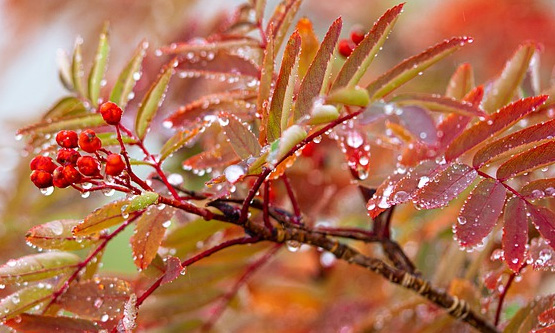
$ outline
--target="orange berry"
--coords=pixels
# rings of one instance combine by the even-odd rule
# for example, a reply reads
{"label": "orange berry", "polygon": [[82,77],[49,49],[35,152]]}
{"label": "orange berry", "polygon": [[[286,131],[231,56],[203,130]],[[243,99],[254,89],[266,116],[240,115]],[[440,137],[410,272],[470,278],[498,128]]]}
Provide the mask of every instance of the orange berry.
{"label": "orange berry", "polygon": [[120,122],[123,112],[123,110],[116,104],[112,102],[105,102],[100,106],[99,110],[105,122],[111,125],[116,125]]}
{"label": "orange berry", "polygon": [[67,130],[61,130],[56,136],[56,141],[58,145],[64,148],[76,148],[78,145],[78,136],[76,132],[75,131]]}
{"label": "orange berry", "polygon": [[31,170],[40,170],[48,172],[46,173],[51,173],[56,169],[57,165],[53,162],[52,158],[40,155],[35,157],[31,160],[30,165]]}
{"label": "orange berry", "polygon": [[105,170],[107,175],[114,176],[118,176],[124,170],[126,166],[120,154],[111,154],[106,157],[106,165]]}
{"label": "orange berry", "polygon": [[78,143],[79,143],[79,147],[86,152],[90,153],[94,153],[95,152],[102,147],[102,145],[101,140],[97,137],[95,132],[94,131],[90,129],[86,129],[80,133]]}
{"label": "orange berry", "polygon": [[47,188],[53,185],[53,179],[52,174],[46,171],[42,170],[33,170],[30,176],[31,181],[33,182],[36,187],[41,188]]}

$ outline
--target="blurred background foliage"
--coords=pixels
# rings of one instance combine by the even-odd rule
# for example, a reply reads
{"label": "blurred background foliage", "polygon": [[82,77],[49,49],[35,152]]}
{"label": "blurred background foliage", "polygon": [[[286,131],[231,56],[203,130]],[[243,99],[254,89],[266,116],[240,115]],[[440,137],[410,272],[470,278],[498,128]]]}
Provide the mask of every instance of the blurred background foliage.
{"label": "blurred background foliage", "polygon": [[[136,89],[143,94],[165,60],[155,56],[153,50],[170,43],[210,34],[240,1],[136,0],[3,0],[0,5],[0,262],[36,251],[25,245],[24,235],[31,226],[54,219],[82,217],[109,199],[99,194],[83,200],[75,191],[57,191],[50,197],[43,197],[28,180],[28,156],[21,156],[23,144],[15,140],[13,134],[17,128],[34,121],[64,93],[58,78],[56,60],[58,49],[70,51],[77,35],[83,36],[85,63],[90,62],[103,21],[110,21],[112,47],[107,81],[112,82],[139,42],[146,38],[151,46],[145,62],[143,78]],[[352,330],[418,331],[429,332],[445,329],[463,333],[467,328],[438,313],[421,299],[387,283],[379,277],[344,263],[337,263],[315,250],[302,247],[300,253],[280,252],[275,260],[258,273],[219,323],[231,330],[266,331],[270,327],[278,331],[305,332],[310,328],[316,331],[348,332]],[[405,90],[421,92],[443,93],[450,75],[460,62],[470,62],[475,69],[477,82],[482,83],[500,71],[503,64],[521,42],[531,39],[543,43],[541,77],[544,82],[549,82],[555,59],[555,5],[550,0],[450,0],[440,1],[408,0],[403,14],[369,74],[374,77],[399,61],[439,41],[452,36],[467,35],[474,37],[474,42],[406,86]],[[452,239],[451,226],[460,204],[455,203],[443,211],[416,211],[410,206],[402,206],[394,216],[395,235],[425,276],[462,297],[472,299],[483,292],[481,281],[472,286],[463,278],[479,281],[485,273],[499,267],[500,263],[476,266],[476,262],[483,263],[483,253],[462,253]],[[363,227],[369,225],[364,204],[354,185],[350,186],[347,172],[314,185],[303,178],[306,168],[320,168],[313,158],[301,161],[289,173],[301,200],[322,223],[349,225]],[[356,24],[369,29],[376,18],[397,2],[389,0],[366,0],[328,1],[304,0],[300,15],[310,18],[320,39],[332,20],[341,15],[345,22],[344,35]],[[509,316],[528,298],[555,291],[551,280],[529,269],[509,293],[505,316]],[[119,236],[108,248],[102,270],[124,275],[135,273],[128,242],[132,230]],[[175,91],[203,89],[188,82],[179,82]],[[177,105],[185,102],[179,93],[173,93],[166,105]],[[194,268],[176,285],[184,287],[194,278]],[[359,250],[368,254],[377,253],[378,248],[357,244]],[[312,194],[323,189],[323,196],[316,199]],[[160,314],[153,310],[150,316],[154,321]],[[327,159],[326,165],[339,164]],[[381,170],[372,173],[378,179]],[[248,304],[246,310],[237,304]],[[177,332],[186,326],[172,328]],[[269,1],[270,8],[278,1]],[[194,317],[188,325],[195,326]],[[216,274],[235,274],[222,271]],[[178,160],[173,168],[178,171]],[[240,319],[233,317],[240,312]]]}

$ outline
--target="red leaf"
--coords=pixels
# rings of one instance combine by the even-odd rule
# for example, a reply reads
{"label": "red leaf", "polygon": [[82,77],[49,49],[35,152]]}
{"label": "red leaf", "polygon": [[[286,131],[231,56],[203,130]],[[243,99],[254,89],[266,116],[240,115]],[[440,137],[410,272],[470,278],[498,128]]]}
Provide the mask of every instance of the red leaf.
{"label": "red leaf", "polygon": [[431,111],[454,113],[467,116],[483,116],[487,115],[478,107],[468,102],[462,102],[453,98],[436,95],[420,94],[401,94],[391,100],[400,106],[409,105],[416,105],[424,107]]}
{"label": "red leaf", "polygon": [[376,190],[376,191],[372,198],[367,202],[367,209],[369,214],[372,219],[376,218],[377,216],[391,206],[389,202],[391,196],[394,188],[397,183],[404,176],[401,174],[393,174],[386,179]]}
{"label": "red leaf", "polygon": [[530,218],[532,222],[536,227],[539,232],[551,247],[555,248],[555,213],[548,209],[548,208],[536,206],[529,203],[527,206]]}
{"label": "red leaf", "polygon": [[448,97],[454,98],[460,100],[464,98],[464,96],[474,88],[474,75],[473,70],[470,64],[465,63],[460,65],[452,76],[449,82],[445,95]]}
{"label": "red leaf", "polygon": [[502,184],[494,180],[488,178],[479,183],[477,187],[473,190],[462,208],[458,218],[458,222],[455,226],[455,234],[461,246],[470,247],[477,245],[489,234],[497,222],[497,220],[502,211],[503,205],[505,201],[506,191]]}
{"label": "red leaf", "polygon": [[[247,59],[241,57],[237,55],[231,54],[226,50],[217,50],[198,54],[190,53],[194,56],[190,59],[187,57],[181,57],[176,71],[183,73],[200,73],[202,72],[213,75],[227,74],[234,77],[241,76],[248,80],[257,79],[259,78],[259,69],[254,63]],[[206,54],[203,58],[200,54]]]}
{"label": "red leaf", "polygon": [[329,75],[330,61],[342,28],[342,21],[339,17],[330,27],[320,46],[320,47],[303,80],[300,86],[295,105],[294,121],[296,121],[302,117],[309,114],[312,107],[313,101],[322,91],[325,87],[325,82]]}
{"label": "red leaf", "polygon": [[[538,319],[542,325],[551,325],[555,324],[555,307],[553,307],[541,313],[538,317]],[[552,326],[551,329],[555,330],[555,327]],[[550,331],[545,331],[548,332]]]}
{"label": "red leaf", "polygon": [[422,181],[423,177],[421,179],[422,184],[419,184],[419,190],[414,196],[413,201],[416,207],[422,209],[432,209],[441,207],[446,205],[461,193],[473,182],[478,173],[472,168],[464,164],[452,164],[444,170],[433,177],[431,180],[427,178]]}
{"label": "red leaf", "polygon": [[346,86],[353,86],[357,84],[365,73],[370,64],[379,51],[396,22],[398,16],[401,12],[404,4],[400,4],[386,11],[375,23],[370,31],[365,37],[355,48],[343,65],[334,82],[332,89],[336,89]]}
{"label": "red leaf", "polygon": [[506,264],[517,274],[524,263],[525,248],[528,241],[528,221],[526,209],[526,202],[516,196],[512,196],[507,202],[504,213],[504,220],[503,237],[502,241]]}
{"label": "red leaf", "polygon": [[230,145],[224,142],[223,145],[217,144],[211,147],[206,148],[204,151],[185,160],[182,165],[185,170],[205,170],[209,168],[213,168],[225,166],[231,164],[238,162],[237,156]]}
{"label": "red leaf", "polygon": [[453,141],[446,151],[446,160],[451,161],[458,157],[467,151],[494,135],[506,129],[531,112],[548,98],[545,94],[541,96],[531,97],[519,100],[501,109],[486,119],[477,123],[465,131]]}
{"label": "red leaf", "polygon": [[434,64],[457,50],[472,39],[465,37],[456,37],[438,44],[413,57],[406,59],[390,70],[379,77],[368,85],[367,89],[372,100],[376,100],[385,96],[420,73]]}
{"label": "red leaf", "polygon": [[220,115],[220,124],[235,153],[241,158],[246,159],[252,156],[259,156],[261,151],[261,147],[253,132],[235,116],[226,112],[222,112]]}
{"label": "red leaf", "polygon": [[184,269],[181,265],[181,262],[179,258],[171,256],[169,256],[166,261],[166,270],[164,274],[164,276],[161,282],[161,285],[167,284],[167,283],[171,282],[180,276]]}
{"label": "red leaf", "polygon": [[165,208],[160,211],[158,206],[152,206],[135,221],[136,225],[135,232],[130,241],[132,249],[134,262],[137,267],[142,270],[146,269],[150,264],[156,255],[165,233],[167,226],[164,224],[171,219],[174,213],[173,208]]}
{"label": "red leaf", "polygon": [[291,36],[287,44],[285,49],[279,74],[275,85],[276,85],[271,102],[267,126],[267,132],[268,142],[272,142],[279,138],[282,132],[287,126],[288,121],[293,100],[293,91],[295,87],[298,67],[298,58],[301,48],[301,37],[296,30]]}
{"label": "red leaf", "polygon": [[421,163],[406,173],[406,175],[396,184],[392,193],[389,198],[389,203],[393,205],[404,203],[412,199],[415,192],[419,191],[419,185],[427,183],[436,173],[441,171],[447,167],[445,164],[441,165],[432,160],[428,160]]}
{"label": "red leaf", "polygon": [[16,318],[10,319],[3,324],[19,332],[25,332],[29,333],[34,332],[56,332],[79,333],[88,333],[100,331],[100,328],[93,322],[81,319],[59,316],[49,316],[26,314],[22,314]]}
{"label": "red leaf", "polygon": [[555,178],[549,178],[547,179],[540,179],[529,183],[522,187],[520,191],[519,190],[520,194],[527,198],[534,200],[535,199],[540,199],[546,197],[555,197]]}
{"label": "red leaf", "polygon": [[397,112],[401,125],[409,131],[419,141],[420,141],[426,145],[432,146],[438,143],[438,135],[434,119],[427,109],[416,105],[408,105],[401,108],[402,113]]}
{"label": "red leaf", "polygon": [[555,263],[555,251],[547,242],[544,238],[539,237],[531,240],[529,248],[527,261],[531,263],[534,270],[554,271]]}
{"label": "red leaf", "polygon": [[479,168],[497,156],[510,150],[526,144],[552,138],[555,134],[555,119],[549,121],[537,124],[506,136],[489,144],[481,149],[474,155],[473,166]]}
{"label": "red leaf", "polygon": [[301,4],[302,0],[283,0],[280,4],[276,6],[274,12],[268,21],[266,32],[267,36],[271,33],[273,34],[274,52],[275,54],[279,50],[289,28]]}
{"label": "red leaf", "polygon": [[515,156],[501,165],[497,171],[496,176],[499,180],[503,181],[521,174],[555,162],[555,141],[548,141],[546,143],[526,151]]}

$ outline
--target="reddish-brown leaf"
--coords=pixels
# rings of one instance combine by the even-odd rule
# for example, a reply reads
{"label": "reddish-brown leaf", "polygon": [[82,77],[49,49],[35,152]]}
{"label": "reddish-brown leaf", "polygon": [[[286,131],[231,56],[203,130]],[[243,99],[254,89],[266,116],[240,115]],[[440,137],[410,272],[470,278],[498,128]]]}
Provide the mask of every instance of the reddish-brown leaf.
{"label": "reddish-brown leaf", "polygon": [[171,282],[180,276],[184,269],[181,265],[181,262],[179,258],[171,256],[169,256],[166,261],[166,269],[164,273],[164,276],[161,282],[161,285],[163,285]]}
{"label": "reddish-brown leaf", "polygon": [[437,95],[419,94],[403,94],[395,97],[392,101],[400,106],[409,105],[416,105],[424,107],[431,111],[454,113],[467,116],[485,116],[485,113],[478,107],[468,102],[462,101],[462,102],[452,98]]}
{"label": "reddish-brown leaf", "polygon": [[421,163],[412,169],[406,172],[406,174],[395,186],[392,193],[389,198],[389,203],[393,205],[404,203],[412,199],[414,194],[436,174],[446,168],[447,164],[439,164],[432,160],[428,160]]}
{"label": "reddish-brown leaf", "polygon": [[555,162],[555,141],[549,141],[543,144],[526,151],[515,156],[501,165],[498,169],[496,174],[497,178],[503,181],[504,180],[514,177],[518,175]]}
{"label": "reddish-brown leaf", "polygon": [[31,333],[48,332],[86,333],[99,332],[100,328],[93,322],[87,320],[62,316],[50,316],[27,314],[22,314],[16,318],[10,319],[3,324],[19,332]]}
{"label": "reddish-brown leaf", "polygon": [[404,4],[400,4],[386,11],[375,23],[370,31],[365,37],[355,48],[342,67],[333,84],[332,89],[336,89],[346,86],[353,87],[358,83],[381,48],[390,32],[393,28],[402,9]]}
{"label": "reddish-brown leaf", "polygon": [[549,121],[537,124],[506,136],[489,144],[481,149],[474,155],[473,162],[474,167],[480,168],[495,157],[506,152],[526,144],[553,138],[555,135],[555,119]]}
{"label": "reddish-brown leaf", "polygon": [[499,76],[488,91],[484,99],[483,106],[484,110],[491,113],[505,105],[513,98],[529,67],[531,59],[538,48],[538,44],[534,42],[530,42],[521,46],[507,63]]}
{"label": "reddish-brown leaf", "polygon": [[416,140],[421,142],[428,146],[435,146],[438,141],[438,133],[436,127],[435,120],[427,109],[416,105],[408,105],[402,107],[395,113],[398,117],[402,126],[408,130]]}
{"label": "reddish-brown leaf", "polygon": [[444,170],[436,175],[431,179],[425,176],[420,179],[418,186],[419,190],[414,196],[413,201],[416,207],[422,209],[432,209],[441,207],[446,205],[461,193],[473,182],[478,173],[472,168],[464,164],[451,164]]}
{"label": "reddish-brown leaf", "polygon": [[267,27],[266,32],[268,35],[273,32],[274,46],[274,54],[279,50],[288,30],[291,25],[294,18],[301,4],[302,0],[283,0],[280,4],[276,6],[274,11],[271,17],[269,18]]}
{"label": "reddish-brown leaf", "polygon": [[502,211],[505,200],[506,190],[502,184],[494,180],[488,178],[479,183],[477,187],[473,190],[463,206],[460,213],[455,226],[455,234],[458,239],[460,245],[466,247],[472,247],[478,244],[489,234],[496,224],[498,218]]}
{"label": "reddish-brown leaf", "polygon": [[555,197],[555,178],[549,178],[547,179],[539,179],[531,182],[522,187],[520,191],[519,190],[520,194],[527,198],[534,200],[535,199],[540,199],[546,197]]}
{"label": "reddish-brown leaf", "polygon": [[468,63],[464,63],[459,66],[455,72],[451,77],[445,94],[448,97],[454,98],[458,100],[462,100],[468,92],[470,92],[474,87],[474,74],[472,66]]}
{"label": "reddish-brown leaf", "polygon": [[273,79],[275,62],[275,58],[273,32],[273,25],[270,25],[269,33],[267,35],[266,41],[267,45],[264,51],[264,55],[261,66],[260,75],[260,81],[256,104],[256,109],[261,118],[260,125],[259,143],[264,146],[267,142],[267,127],[271,94]]}
{"label": "reddish-brown leaf", "polygon": [[519,100],[501,109],[492,115],[487,119],[482,120],[466,130],[451,143],[446,152],[446,160],[451,161],[458,157],[467,151],[481,143],[492,136],[506,129],[531,112],[537,107],[544,103],[548,96],[542,95],[543,96],[532,97]]}
{"label": "reddish-brown leaf", "polygon": [[[176,70],[183,73],[194,73],[203,72],[214,75],[219,74],[229,74],[229,75],[245,77],[245,79],[259,79],[259,69],[253,62],[240,56],[229,53],[229,51],[223,49],[210,52],[196,54],[192,53],[193,57],[190,59],[187,57],[181,58]],[[200,56],[204,53],[204,57]]]}
{"label": "reddish-brown leaf", "polygon": [[95,320],[104,322],[121,314],[123,310],[123,305],[127,300],[131,293],[131,287],[129,283],[123,280],[116,278],[97,278],[99,277],[84,281],[71,285],[69,289],[57,299],[56,304],[66,310],[76,314],[85,319]]}
{"label": "reddish-brown leaf", "polygon": [[375,193],[371,199],[367,203],[367,209],[369,214],[371,218],[375,218],[381,213],[391,206],[389,202],[395,186],[403,177],[404,175],[396,173],[390,176],[377,188]]}
{"label": "reddish-brown leaf", "polygon": [[393,68],[379,77],[368,85],[367,89],[372,100],[377,100],[387,95],[397,88],[411,79],[417,76],[426,69],[457,50],[462,46],[473,39],[466,37],[456,37],[438,44],[430,48],[419,54],[404,60]]}
{"label": "reddish-brown leaf", "polygon": [[252,156],[256,156],[260,155],[261,147],[253,132],[249,129],[247,125],[242,123],[240,119],[233,115],[222,111],[219,116],[220,124],[235,153],[242,159],[246,159]]}
{"label": "reddish-brown leaf", "polygon": [[320,46],[318,51],[305,76],[301,83],[295,104],[294,121],[298,120],[304,116],[309,115],[312,107],[313,101],[322,91],[326,85],[325,83],[329,76],[332,55],[334,52],[342,27],[342,21],[339,17],[330,27]]}
{"label": "reddish-brown leaf", "polygon": [[268,142],[273,142],[280,137],[282,130],[286,129],[293,101],[293,93],[296,82],[298,66],[298,59],[301,48],[301,37],[296,30],[291,36],[287,44],[285,49],[279,74],[276,82],[276,86],[271,99],[270,109],[266,129]]}
{"label": "reddish-brown leaf", "polygon": [[304,77],[318,50],[320,44],[316,35],[313,28],[312,22],[308,18],[304,17],[297,22],[296,29],[299,33],[301,37],[301,52],[299,58],[299,67],[298,72],[299,78],[301,81]]}
{"label": "reddish-brown leaf", "polygon": [[132,249],[134,262],[137,267],[142,270],[146,269],[150,264],[156,255],[165,233],[166,228],[169,226],[167,222],[171,223],[171,219],[174,213],[173,209],[168,207],[160,210],[158,206],[150,206],[144,214],[136,220],[135,232],[130,241]]}
{"label": "reddish-brown leaf", "polygon": [[0,300],[0,322],[3,322],[20,314],[31,308],[50,299],[54,291],[53,285],[49,283],[41,283],[26,287],[17,291],[16,292],[5,297]]}
{"label": "reddish-brown leaf", "polygon": [[0,267],[0,284],[5,286],[6,284],[40,280],[63,275],[71,270],[76,268],[80,260],[79,256],[69,252],[53,251],[24,256],[17,259],[11,259],[6,263]]}
{"label": "reddish-brown leaf", "polygon": [[199,121],[202,121],[205,116],[209,115],[213,115],[221,111],[225,111],[237,115],[242,119],[247,115],[254,115],[256,105],[250,102],[256,95],[254,92],[246,90],[236,90],[233,91],[208,95],[202,97],[181,107],[167,118],[164,121],[164,126],[169,127],[188,127]]}
{"label": "reddish-brown leaf", "polygon": [[547,242],[544,238],[538,237],[530,241],[529,251],[527,251],[527,261],[531,263],[534,270],[555,271],[555,251]]}
{"label": "reddish-brown leaf", "polygon": [[[539,322],[543,325],[551,325],[555,324],[555,307],[551,307],[553,308],[548,309],[541,313],[538,317]],[[551,330],[555,330],[555,327],[551,326]],[[547,332],[551,332],[549,331],[544,331]],[[550,327],[545,327],[548,328]],[[539,331],[534,331],[537,332]]]}
{"label": "reddish-brown leaf", "polygon": [[78,250],[90,246],[100,238],[96,235],[85,237],[75,237],[72,232],[73,228],[81,222],[78,220],[56,220],[50,222],[35,226],[28,231],[25,237],[28,243],[43,249],[70,250]]}
{"label": "reddish-brown leaf", "polygon": [[504,223],[502,244],[506,263],[517,274],[524,263],[525,248],[528,241],[528,221],[525,201],[516,196],[513,196],[507,200],[504,212]]}
{"label": "reddish-brown leaf", "polygon": [[232,164],[238,161],[238,159],[230,144],[226,143],[220,144],[216,144],[215,146],[209,147],[204,151],[185,160],[182,165],[185,170],[205,170],[209,168],[214,168]]}
{"label": "reddish-brown leaf", "polygon": [[550,209],[543,207],[528,204],[527,207],[529,214],[530,220],[536,227],[542,236],[552,248],[555,248],[555,214]]}

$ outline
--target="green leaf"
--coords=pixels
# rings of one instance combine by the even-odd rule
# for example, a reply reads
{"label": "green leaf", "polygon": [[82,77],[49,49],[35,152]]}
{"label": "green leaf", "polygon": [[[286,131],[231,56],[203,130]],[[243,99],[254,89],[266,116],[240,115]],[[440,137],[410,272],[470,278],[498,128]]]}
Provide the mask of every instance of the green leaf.
{"label": "green leaf", "polygon": [[465,63],[459,66],[455,72],[451,77],[446,90],[445,96],[453,98],[458,100],[462,100],[466,95],[469,92],[475,87],[474,74],[471,64]]}
{"label": "green leaf", "polygon": [[219,116],[220,124],[233,149],[240,158],[246,159],[252,156],[256,156],[260,155],[261,147],[257,139],[251,130],[236,117],[223,111]]}
{"label": "green leaf", "polygon": [[328,123],[339,118],[339,111],[334,105],[326,104],[322,105],[314,106],[312,112],[311,117],[309,123],[311,125],[318,125]]}
{"label": "green leaf", "polygon": [[106,205],[95,210],[73,229],[73,234],[77,236],[84,236],[92,234],[121,223],[126,220],[127,209],[129,205],[129,199],[123,199],[106,204]]}
{"label": "green leaf", "polygon": [[131,285],[126,281],[121,279],[104,277],[102,278],[97,277],[90,280],[72,284],[68,290],[57,299],[56,305],[81,317],[86,319],[108,321],[102,318],[113,319],[120,315],[124,304],[129,298],[131,294]]}
{"label": "green leaf", "polygon": [[146,135],[151,122],[154,116],[164,99],[171,77],[175,71],[174,68],[177,64],[177,60],[175,59],[166,64],[161,73],[145,95],[138,109],[135,127],[136,132],[139,139],[143,140]]}
{"label": "green leaf", "polygon": [[100,328],[96,323],[87,320],[62,316],[52,316],[28,314],[22,314],[15,318],[11,319],[4,323],[7,326],[19,332],[64,332],[68,333],[89,332],[99,332]]}
{"label": "green leaf", "polygon": [[337,89],[331,92],[326,98],[326,103],[333,103],[349,105],[365,107],[369,104],[370,100],[367,90],[362,88],[358,86],[352,87],[345,87]]}
{"label": "green leaf", "polygon": [[57,53],[58,70],[59,78],[64,87],[69,91],[74,91],[73,82],[71,64],[68,54],[62,50]]}
{"label": "green leaf", "polygon": [[84,113],[88,110],[87,109],[80,100],[74,97],[70,96],[61,99],[48,111],[46,113],[43,117],[43,119],[54,119],[63,118],[67,116],[72,116]]}
{"label": "green leaf", "polygon": [[511,58],[506,64],[500,75],[494,82],[491,88],[484,97],[483,107],[487,112],[491,113],[504,106],[512,100],[526,73],[529,67],[531,60],[538,48],[537,44],[533,42],[521,45]]}
{"label": "green leaf", "polygon": [[267,127],[267,138],[270,143],[280,137],[282,129],[287,127],[291,109],[293,102],[293,94],[296,82],[298,66],[298,59],[301,48],[301,39],[299,33],[295,31],[290,38],[285,49],[279,74],[276,83],[276,87],[272,96]]}
{"label": "green leaf", "polygon": [[44,249],[66,250],[68,251],[81,249],[93,245],[98,239],[98,237],[75,237],[72,232],[73,228],[81,222],[78,220],[56,220],[44,224],[38,225],[30,229],[26,235],[26,241],[34,246]]}
{"label": "green leaf", "polygon": [[63,119],[52,120],[48,119],[21,129],[16,133],[23,135],[29,135],[50,134],[55,133],[61,130],[73,130],[98,127],[106,124],[100,114],[92,114],[88,113],[88,114],[62,118]]}
{"label": "green leaf", "polygon": [[[101,133],[96,133],[96,136],[100,139],[102,143],[102,147],[116,146],[120,146],[120,142],[118,140],[117,134],[113,132],[105,132]],[[121,140],[126,144],[133,143],[137,142],[134,139],[122,133]]]}
{"label": "green leaf", "polygon": [[267,157],[268,162],[275,165],[278,161],[282,158],[294,147],[307,137],[307,133],[301,126],[297,125],[292,125],[283,132],[280,139],[273,142],[270,147],[270,152]]}
{"label": "green leaf", "polygon": [[177,255],[182,257],[191,253],[197,250],[197,242],[205,240],[217,232],[230,227],[228,224],[222,222],[212,221],[206,221],[203,219],[197,219],[182,225],[181,225],[167,233],[161,245],[167,248],[177,249]]}
{"label": "green leaf", "polygon": [[7,283],[35,281],[57,276],[75,267],[79,263],[80,259],[77,255],[65,252],[46,252],[22,257],[18,259],[12,259],[0,267],[0,284],[6,285]]}
{"label": "green leaf", "polygon": [[44,284],[40,284],[31,286],[22,289],[4,298],[0,302],[0,321],[3,322],[18,315],[31,308],[49,299],[54,292],[51,284]]}
{"label": "green leaf", "polygon": [[109,99],[125,110],[126,105],[130,99],[137,80],[140,78],[141,65],[146,53],[146,49],[148,48],[148,44],[146,41],[142,41],[137,48],[133,56],[120,74],[115,84],[112,89]]}
{"label": "green leaf", "polygon": [[421,94],[401,94],[392,99],[392,102],[396,103],[398,106],[415,105],[423,107],[431,111],[454,113],[467,116],[473,116],[484,117],[487,115],[478,107],[466,102],[462,102],[452,98],[435,95]]}
{"label": "green leaf", "polygon": [[270,26],[270,32],[267,36],[267,46],[264,51],[264,57],[262,62],[260,78],[260,82],[257,99],[257,109],[261,116],[261,126],[260,131],[259,142],[262,146],[267,142],[268,120],[269,114],[270,100],[273,80],[275,56],[274,47],[274,39],[272,38],[273,32],[273,26]]}
{"label": "green leaf", "polygon": [[197,127],[190,130],[185,130],[177,132],[176,134],[166,141],[166,142],[163,146],[160,151],[160,162],[164,161],[167,158],[176,151],[180,149],[187,144],[198,135],[201,129],[207,123],[203,123],[200,127]]}
{"label": "green leaf", "polygon": [[166,208],[162,210],[155,206],[150,206],[143,215],[136,220],[136,225],[135,232],[130,240],[133,253],[134,262],[137,267],[142,270],[147,268],[155,257],[164,236],[167,227],[166,223],[171,221],[175,209],[170,208]]}
{"label": "green leaf", "polygon": [[367,89],[372,100],[377,100],[387,95],[405,83],[417,76],[426,69],[443,59],[457,50],[463,45],[472,41],[472,39],[467,37],[456,37],[438,44],[430,48],[419,54],[404,60],[396,66],[379,77],[368,85]]}
{"label": "green leaf", "polygon": [[314,99],[320,95],[326,87],[326,81],[329,77],[329,72],[331,68],[331,58],[334,52],[342,27],[342,21],[339,17],[330,27],[326,35],[323,40],[317,53],[304,78],[301,83],[295,104],[294,122],[305,116],[309,115]]}
{"label": "green leaf", "polygon": [[79,96],[85,96],[85,92],[83,86],[83,82],[82,82],[84,74],[84,69],[82,55],[81,46],[83,42],[82,38],[79,36],[76,40],[72,60],[71,72],[73,84],[74,89]]}
{"label": "green leaf", "polygon": [[95,108],[98,104],[102,83],[106,70],[108,58],[109,51],[108,32],[109,24],[105,22],[105,24],[99,38],[99,42],[97,50],[89,76],[88,83],[88,95],[91,102]]}
{"label": "green leaf", "polygon": [[160,195],[158,193],[146,191],[140,195],[136,196],[129,200],[129,206],[123,211],[128,213],[136,211],[141,210],[156,203],[157,203],[158,199]]}
{"label": "green leaf", "polygon": [[332,86],[332,90],[346,86],[351,88],[356,86],[367,70],[369,66],[381,48],[395,24],[399,15],[402,11],[404,4],[400,4],[386,11],[375,23],[373,27],[365,37],[355,48],[350,56],[346,60]]}

